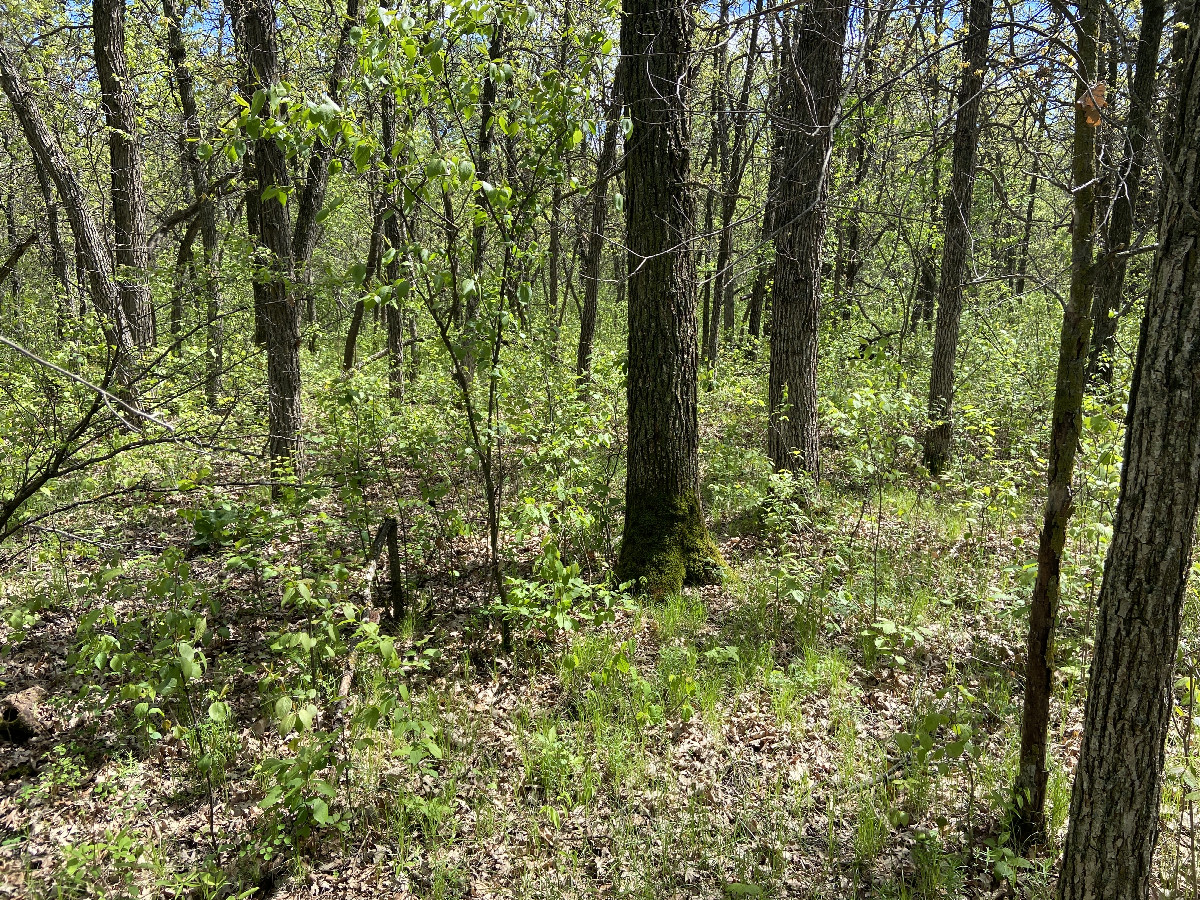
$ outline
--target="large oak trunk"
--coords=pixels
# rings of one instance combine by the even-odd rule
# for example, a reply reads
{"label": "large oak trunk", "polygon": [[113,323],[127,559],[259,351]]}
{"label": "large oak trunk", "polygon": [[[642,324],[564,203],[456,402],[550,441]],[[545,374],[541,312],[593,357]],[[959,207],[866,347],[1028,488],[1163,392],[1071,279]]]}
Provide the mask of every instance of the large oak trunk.
{"label": "large oak trunk", "polygon": [[627,386],[629,434],[627,460],[626,517],[618,567],[621,579],[645,578],[644,589],[655,595],[677,592],[685,581],[706,581],[719,572],[719,556],[705,528],[699,501],[698,365],[694,272],[691,248],[694,204],[689,192],[689,127],[687,112],[692,24],[691,6],[657,0],[625,0],[621,32],[621,50],[630,63],[625,68],[624,93],[633,127],[625,148],[626,163],[629,333]]}

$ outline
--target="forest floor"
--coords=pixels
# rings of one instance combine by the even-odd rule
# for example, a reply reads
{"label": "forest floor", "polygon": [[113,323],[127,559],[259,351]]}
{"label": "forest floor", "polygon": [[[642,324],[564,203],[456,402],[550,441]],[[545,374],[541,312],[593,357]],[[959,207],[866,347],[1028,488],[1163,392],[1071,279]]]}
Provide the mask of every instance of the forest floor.
{"label": "forest floor", "polygon": [[[727,582],[653,604],[608,591],[596,620],[566,631],[536,619],[515,630],[513,653],[500,653],[494,618],[480,613],[489,589],[483,542],[468,538],[443,539],[403,621],[389,619],[386,588],[360,610],[331,615],[329,604],[279,604],[281,573],[312,574],[314,556],[329,561],[341,598],[368,596],[358,530],[329,527],[340,511],[329,497],[300,504],[251,566],[243,565],[250,541],[197,551],[183,493],[41,534],[7,566],[0,598],[0,694],[42,687],[41,732],[24,745],[0,744],[0,897],[255,896],[396,897],[989,897],[1049,894],[1080,730],[1088,623],[1066,613],[1060,638],[1065,665],[1051,718],[1050,847],[1021,858],[999,841],[1017,742],[1029,555],[1037,533],[1028,513],[1000,528],[971,518],[949,493],[927,498],[893,485],[876,496],[827,493],[763,524],[725,523],[717,532],[730,572]],[[1173,781],[1164,795],[1163,885],[1178,884],[1191,845],[1181,788]],[[121,657],[104,635],[201,607],[155,647],[149,633],[130,657]],[[377,620],[372,640],[323,648],[319,632],[334,619],[339,636]],[[163,672],[179,673],[180,634],[203,661],[182,692]],[[315,641],[290,655],[282,637],[300,631]],[[134,715],[138,698],[163,712]]]}

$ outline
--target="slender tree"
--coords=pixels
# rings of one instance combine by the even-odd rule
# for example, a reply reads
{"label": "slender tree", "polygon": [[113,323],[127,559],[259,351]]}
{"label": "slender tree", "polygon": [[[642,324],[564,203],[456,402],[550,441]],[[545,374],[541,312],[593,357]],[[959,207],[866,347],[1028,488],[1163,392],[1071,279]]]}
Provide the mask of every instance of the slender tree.
{"label": "slender tree", "polygon": [[1165,161],[1164,196],[1152,285],[1143,322],[1126,423],[1125,451],[1120,493],[1099,599],[1095,643],[1059,887],[1060,900],[1143,900],[1150,894],[1167,735],[1172,715],[1174,673],[1200,495],[1200,220],[1200,21],[1191,16],[1175,121],[1171,123],[1172,155]]}
{"label": "slender tree", "polygon": [[941,474],[948,460],[953,433],[951,412],[955,383],[955,369],[963,296],[963,282],[968,260],[973,193],[979,132],[979,114],[992,12],[992,0],[969,0],[966,21],[967,32],[963,47],[962,72],[958,94],[953,141],[951,182],[943,207],[943,248],[937,302],[937,313],[928,406],[931,425],[924,438],[924,464],[933,476]]}
{"label": "slender tree", "polygon": [[580,332],[577,353],[576,374],[580,379],[590,375],[597,318],[605,228],[609,203],[608,196],[608,185],[615,163],[622,105],[620,89],[622,74],[619,67],[614,80],[605,121],[605,130],[597,163],[596,176],[590,199],[590,228],[585,238],[582,265],[584,295],[580,313]]}
{"label": "slender tree", "polygon": [[1073,204],[1070,293],[1063,312],[1050,439],[1047,497],[1038,551],[1038,567],[1031,604],[1019,764],[1014,790],[1014,835],[1023,843],[1042,835],[1047,779],[1046,752],[1053,665],[1051,649],[1060,595],[1061,566],[1073,504],[1071,481],[1078,442],[1082,431],[1082,409],[1093,290],[1092,271],[1096,200],[1095,175],[1096,113],[1092,83],[1097,63],[1097,31],[1099,11],[1093,0],[1077,3],[1074,25],[1077,40],[1074,133],[1072,152]]}
{"label": "slender tree", "polygon": [[[182,29],[183,12],[177,0],[161,0],[167,25],[168,50],[183,117],[183,139],[181,148],[188,170],[195,199],[199,205],[195,221],[200,234],[203,256],[200,282],[206,322],[207,353],[205,367],[205,388],[209,406],[215,408],[221,391],[224,350],[218,255],[219,238],[217,229],[215,196],[211,184],[211,166],[209,160],[201,158],[198,143],[201,138],[199,112],[195,97],[194,78],[188,62]],[[173,316],[173,338],[175,333]]]}
{"label": "slender tree", "polygon": [[1143,0],[1141,20],[1122,159],[1116,175],[1116,188],[1109,215],[1104,254],[1098,263],[1095,278],[1096,286],[1091,315],[1094,324],[1087,369],[1088,380],[1107,383],[1111,380],[1118,312],[1124,283],[1142,174],[1145,164],[1145,151],[1154,103],[1154,91],[1165,12],[1165,0]]}
{"label": "slender tree", "polygon": [[814,0],[785,27],[775,128],[781,167],[775,216],[775,244],[769,386],[768,454],[776,470],[802,470],[815,477],[820,473],[816,385],[822,254],[827,218],[826,198],[834,129],[841,101],[843,51],[850,7],[848,0]]}
{"label": "slender tree", "polygon": [[633,126],[625,146],[627,206],[628,298],[628,438],[625,522],[618,567],[622,579],[645,579],[644,586],[654,596],[678,591],[685,582],[708,581],[716,576],[722,563],[704,524],[699,495],[698,371],[694,271],[691,255],[693,203],[689,190],[689,129],[687,105],[690,90],[693,19],[691,5],[651,0],[624,0],[620,45],[626,60],[623,92]]}

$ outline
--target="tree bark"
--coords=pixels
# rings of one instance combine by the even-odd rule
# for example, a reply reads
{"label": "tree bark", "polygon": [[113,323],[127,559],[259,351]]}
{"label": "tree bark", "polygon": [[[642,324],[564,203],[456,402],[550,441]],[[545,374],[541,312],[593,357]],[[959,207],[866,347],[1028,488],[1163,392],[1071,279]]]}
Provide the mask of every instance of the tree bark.
{"label": "tree bark", "polygon": [[684,583],[710,581],[720,573],[721,560],[704,524],[699,495],[698,374],[694,271],[691,254],[694,203],[689,191],[689,136],[688,107],[691,41],[694,25],[691,6],[650,0],[625,0],[621,29],[622,54],[630,61],[624,71],[624,95],[633,127],[624,151],[626,164],[629,332],[628,345],[628,438],[625,525],[617,570],[622,580],[642,579],[643,589],[655,596],[678,592]]}
{"label": "tree bark", "polygon": [[[290,216],[285,194],[289,184],[287,165],[283,151],[272,136],[253,140],[253,188],[257,193],[257,253],[255,281],[259,289],[267,362],[269,439],[268,456],[272,472],[297,477],[301,474],[300,445],[301,414],[300,331],[300,308],[293,289],[294,267]],[[231,0],[235,15],[240,18],[242,64],[248,87],[264,94],[280,80],[280,65],[273,0]]]}
{"label": "tree bark", "polygon": [[841,98],[843,49],[850,7],[848,0],[815,0],[791,23],[792,35],[785,27],[776,129],[781,168],[775,222],[775,252],[768,404],[768,454],[776,470],[801,471],[819,477],[819,447],[817,405],[817,365],[822,257],[827,218],[826,198],[834,129]]}
{"label": "tree bark", "polygon": [[1144,900],[1150,893],[1167,735],[1172,712],[1174,671],[1200,495],[1200,221],[1200,23],[1191,18],[1176,119],[1169,124],[1173,151],[1165,164],[1164,197],[1152,286],[1143,323],[1128,411],[1120,496],[1099,599],[1095,646],[1059,886],[1060,900]]}
{"label": "tree bark", "polygon": [[961,316],[964,274],[968,259],[976,156],[979,133],[978,118],[992,12],[991,0],[969,0],[968,31],[963,50],[963,68],[958,97],[953,145],[951,182],[943,208],[944,236],[928,407],[931,424],[924,438],[924,464],[932,475],[940,475],[947,464],[953,435],[951,413],[955,382],[955,368]]}
{"label": "tree bark", "polygon": [[198,144],[201,135],[199,116],[194,90],[194,81],[188,62],[182,34],[182,10],[177,0],[163,0],[164,15],[167,21],[168,50],[181,103],[183,131],[182,149],[188,168],[195,199],[200,203],[196,219],[203,251],[201,290],[205,311],[207,352],[205,364],[205,388],[208,405],[214,410],[217,406],[222,386],[224,336],[219,279],[218,238],[216,222],[216,204],[210,188],[211,168],[209,161],[200,159]]}
{"label": "tree bark", "polygon": [[1060,595],[1061,566],[1073,504],[1071,481],[1078,442],[1082,431],[1082,410],[1093,291],[1092,269],[1096,202],[1095,171],[1096,130],[1083,106],[1097,68],[1098,9],[1089,0],[1076,4],[1077,67],[1075,120],[1072,153],[1073,209],[1070,292],[1063,314],[1050,441],[1047,496],[1038,552],[1038,568],[1032,596],[1026,658],[1026,672],[1019,763],[1014,789],[1013,835],[1022,845],[1043,836],[1047,777],[1046,750],[1053,671],[1051,649]]}
{"label": "tree bark", "polygon": [[148,277],[149,255],[146,221],[146,202],[135,109],[125,53],[125,0],[92,0],[94,51],[109,146],[115,273],[120,301],[134,343],[141,348],[151,347],[156,340]]}
{"label": "tree bark", "polygon": [[1161,0],[1144,0],[1123,152],[1105,242],[1105,253],[1097,265],[1096,286],[1091,315],[1094,324],[1087,369],[1088,383],[1110,383],[1112,375],[1113,357],[1116,347],[1117,317],[1127,266],[1127,258],[1120,254],[1128,250],[1133,233],[1134,217],[1145,160],[1145,150],[1154,102],[1154,89],[1165,16],[1165,2]]}
{"label": "tree bark", "polygon": [[101,324],[114,357],[114,379],[124,395],[121,399],[136,406],[135,373],[132,360],[133,344],[111,268],[109,256],[76,173],[46,126],[30,90],[19,70],[17,60],[0,37],[0,83],[35,157],[53,181],[68,215],[75,241],[78,261],[82,266],[92,300],[100,316]]}

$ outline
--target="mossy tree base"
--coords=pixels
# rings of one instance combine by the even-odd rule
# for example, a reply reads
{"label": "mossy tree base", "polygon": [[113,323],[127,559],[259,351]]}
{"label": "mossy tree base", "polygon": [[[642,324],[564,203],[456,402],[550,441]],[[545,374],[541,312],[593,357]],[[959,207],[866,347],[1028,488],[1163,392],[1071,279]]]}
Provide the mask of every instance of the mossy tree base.
{"label": "mossy tree base", "polygon": [[684,585],[716,584],[722,581],[726,570],[726,564],[706,528],[697,495],[667,497],[646,496],[628,504],[625,526],[616,574],[620,581],[638,581],[638,589],[654,599],[678,593]]}

